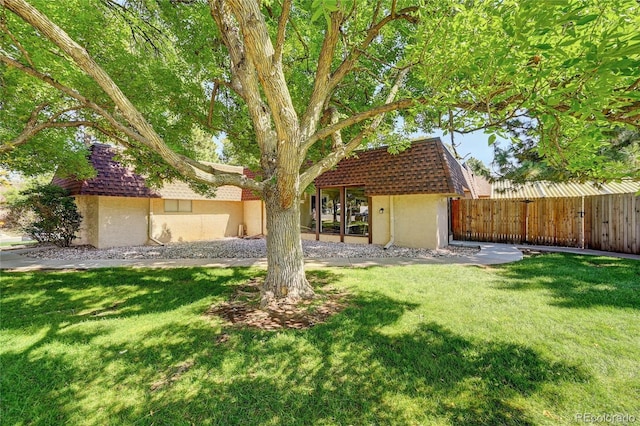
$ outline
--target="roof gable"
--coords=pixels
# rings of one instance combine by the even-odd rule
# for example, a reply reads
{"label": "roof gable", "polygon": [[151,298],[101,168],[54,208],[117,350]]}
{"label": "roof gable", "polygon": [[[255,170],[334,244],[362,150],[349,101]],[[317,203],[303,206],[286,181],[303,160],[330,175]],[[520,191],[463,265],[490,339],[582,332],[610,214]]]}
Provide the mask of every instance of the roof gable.
{"label": "roof gable", "polygon": [[84,180],[80,180],[73,178],[64,178],[54,177],[52,183],[57,185],[69,191],[71,195],[95,195],[129,197],[161,197],[158,193],[147,187],[144,178],[134,172],[115,160],[116,150],[109,145],[101,144],[95,144],[90,147],[89,160],[97,174],[95,178]]}
{"label": "roof gable", "polygon": [[[95,178],[84,180],[54,177],[52,183],[67,189],[71,195],[89,195],[131,197],[177,199],[204,200],[211,199],[225,201],[242,201],[243,191],[236,187],[227,185],[216,188],[216,197],[206,197],[195,192],[185,183],[181,181],[168,182],[160,189],[152,189],[147,186],[144,178],[114,159],[118,151],[114,147],[104,144],[95,144],[91,146],[89,159],[97,174]],[[243,168],[238,166],[220,165],[216,164],[216,168],[231,173],[243,173]]]}
{"label": "roof gable", "polygon": [[384,148],[356,152],[354,156],[341,160],[335,168],[324,173],[315,180],[316,186],[322,187],[358,185],[365,186],[366,195],[441,194],[464,195],[464,190],[468,185],[460,165],[446,149],[438,137],[413,142],[409,148],[397,154],[391,154]]}

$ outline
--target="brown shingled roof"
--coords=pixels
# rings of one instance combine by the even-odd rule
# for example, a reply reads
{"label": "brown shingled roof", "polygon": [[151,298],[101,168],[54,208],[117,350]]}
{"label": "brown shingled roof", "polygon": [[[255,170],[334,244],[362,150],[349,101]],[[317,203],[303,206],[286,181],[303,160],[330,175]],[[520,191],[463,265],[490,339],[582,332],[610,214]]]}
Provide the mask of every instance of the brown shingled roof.
{"label": "brown shingled roof", "polygon": [[[254,191],[247,189],[243,189],[242,192],[242,200],[244,201],[261,200],[261,196]],[[243,174],[249,178],[254,179],[257,175],[257,173],[253,171],[248,168],[244,168]]]}
{"label": "brown shingled roof", "polygon": [[112,146],[101,144],[95,144],[91,146],[89,159],[97,174],[95,178],[84,180],[80,180],[73,178],[64,178],[54,177],[52,183],[68,190],[71,195],[100,195],[107,196],[156,198],[161,196],[146,186],[144,178],[129,169],[113,159],[117,152]]}
{"label": "brown shingled roof", "polygon": [[[97,174],[95,178],[84,180],[54,177],[52,183],[67,189],[71,195],[90,195],[153,198],[202,200],[210,199],[232,201],[242,201],[243,191],[239,188],[227,185],[217,188],[215,198],[205,197],[195,192],[185,183],[180,181],[168,182],[161,189],[153,190],[146,186],[145,179],[114,159],[117,152],[116,148],[105,144],[93,144],[90,149],[89,159]],[[243,168],[238,166],[216,165],[217,169],[232,173],[242,173]]]}
{"label": "brown shingled roof", "polygon": [[335,169],[326,172],[316,179],[315,183],[317,187],[326,187],[348,185],[364,185],[366,195],[439,194],[464,195],[464,190],[467,185],[466,180],[460,165],[443,145],[439,138],[434,138],[412,142],[412,146],[400,153],[394,155],[389,153],[386,148],[381,148],[357,152],[354,157],[344,159],[338,163]]}

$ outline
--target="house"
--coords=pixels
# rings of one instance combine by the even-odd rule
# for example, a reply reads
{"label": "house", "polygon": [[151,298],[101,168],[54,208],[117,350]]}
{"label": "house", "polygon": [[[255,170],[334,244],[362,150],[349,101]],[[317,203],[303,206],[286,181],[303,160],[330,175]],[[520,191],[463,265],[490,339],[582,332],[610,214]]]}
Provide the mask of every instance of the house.
{"label": "house", "polygon": [[315,180],[316,194],[307,198],[302,206],[302,238],[349,243],[369,243],[383,245],[393,244],[406,247],[439,248],[447,245],[449,238],[449,198],[455,197],[475,196],[463,168],[444,146],[438,137],[413,142],[409,148],[395,155],[389,154],[386,147],[357,152],[351,157],[344,159],[332,170],[326,172]]}
{"label": "house", "polygon": [[[326,241],[432,248],[447,246],[449,239],[449,198],[454,197],[478,197],[471,174],[456,161],[439,138],[414,141],[409,148],[396,155],[389,154],[386,148],[359,151],[316,179],[315,194],[306,194],[301,203],[301,238]],[[182,182],[171,182],[159,189],[152,189],[147,186],[143,177],[134,173],[114,159],[116,152],[114,148],[103,144],[96,144],[91,147],[90,160],[97,173],[96,178],[85,180],[55,178],[53,183],[68,189],[74,197],[84,219],[76,244],[89,244],[99,248],[169,242],[207,240],[236,236],[266,234],[264,202],[249,191],[229,186],[217,188],[215,197],[207,198],[196,193]],[[216,165],[226,171],[251,176],[251,172],[239,166]]]}
{"label": "house", "polygon": [[[67,189],[74,197],[83,221],[75,244],[88,244],[98,248],[159,243],[218,239],[242,234],[255,235],[264,233],[265,223],[262,201],[252,193],[233,186],[222,186],[217,189],[215,197],[207,198],[193,191],[184,182],[171,182],[158,189],[152,189],[147,186],[143,177],[133,172],[114,159],[117,152],[113,147],[103,144],[94,144],[90,149],[89,159],[97,173],[95,178],[84,180],[54,178],[53,183]],[[238,166],[218,165],[221,169],[233,173],[243,173],[244,169]]]}

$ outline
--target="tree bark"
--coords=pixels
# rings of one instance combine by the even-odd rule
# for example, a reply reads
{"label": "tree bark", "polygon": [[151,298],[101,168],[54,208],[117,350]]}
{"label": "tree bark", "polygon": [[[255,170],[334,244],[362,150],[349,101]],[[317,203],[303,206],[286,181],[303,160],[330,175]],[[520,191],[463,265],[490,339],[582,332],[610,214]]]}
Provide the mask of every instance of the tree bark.
{"label": "tree bark", "polygon": [[294,303],[303,299],[309,299],[314,297],[314,291],[305,277],[304,260],[300,232],[300,198],[297,194],[290,206],[283,207],[281,203],[281,197],[278,193],[276,185],[269,185],[265,192],[265,202],[267,222],[267,254],[268,268],[262,294],[262,303],[263,307],[274,301],[282,301]]}

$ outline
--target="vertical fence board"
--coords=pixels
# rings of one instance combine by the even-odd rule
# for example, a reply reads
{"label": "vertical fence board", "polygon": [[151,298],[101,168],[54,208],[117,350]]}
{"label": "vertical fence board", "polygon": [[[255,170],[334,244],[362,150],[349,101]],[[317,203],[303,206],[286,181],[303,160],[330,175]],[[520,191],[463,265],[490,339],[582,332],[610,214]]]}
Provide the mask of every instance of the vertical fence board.
{"label": "vertical fence board", "polygon": [[506,243],[523,243],[577,247],[584,243],[584,247],[599,250],[640,254],[640,197],[633,194],[616,194],[585,197],[559,198],[545,198],[532,200],[510,199],[461,199],[452,201],[452,222],[454,239]]}

